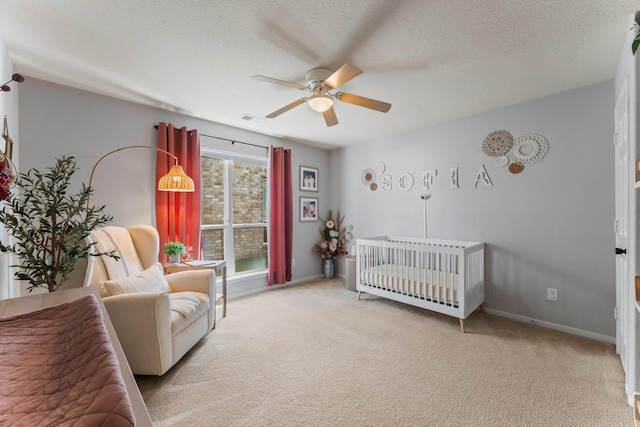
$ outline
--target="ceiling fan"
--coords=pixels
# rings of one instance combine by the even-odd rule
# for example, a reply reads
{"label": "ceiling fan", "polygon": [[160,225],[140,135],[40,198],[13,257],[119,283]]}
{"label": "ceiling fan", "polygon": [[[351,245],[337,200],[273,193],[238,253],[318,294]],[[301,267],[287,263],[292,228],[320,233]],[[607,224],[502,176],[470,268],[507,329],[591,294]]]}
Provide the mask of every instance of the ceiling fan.
{"label": "ceiling fan", "polygon": [[283,85],[310,92],[310,96],[299,99],[269,114],[265,118],[274,118],[306,102],[313,110],[322,113],[327,126],[332,126],[339,123],[333,107],[334,100],[343,102],[371,109],[385,113],[391,108],[391,104],[384,102],[344,92],[331,92],[364,72],[351,64],[345,64],[335,72],[325,68],[315,68],[305,73],[306,85],[258,75],[251,76],[254,80]]}

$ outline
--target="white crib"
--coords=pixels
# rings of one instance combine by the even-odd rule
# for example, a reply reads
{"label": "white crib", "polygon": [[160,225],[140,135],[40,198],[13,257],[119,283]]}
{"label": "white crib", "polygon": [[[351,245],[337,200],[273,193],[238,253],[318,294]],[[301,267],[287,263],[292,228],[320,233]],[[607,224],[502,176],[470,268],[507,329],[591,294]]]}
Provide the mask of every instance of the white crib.
{"label": "white crib", "polygon": [[465,332],[464,320],[484,303],[484,243],[478,242],[454,241],[394,236],[379,236],[377,237],[356,240],[356,286],[359,300],[362,292],[376,295],[459,318],[462,332]]}

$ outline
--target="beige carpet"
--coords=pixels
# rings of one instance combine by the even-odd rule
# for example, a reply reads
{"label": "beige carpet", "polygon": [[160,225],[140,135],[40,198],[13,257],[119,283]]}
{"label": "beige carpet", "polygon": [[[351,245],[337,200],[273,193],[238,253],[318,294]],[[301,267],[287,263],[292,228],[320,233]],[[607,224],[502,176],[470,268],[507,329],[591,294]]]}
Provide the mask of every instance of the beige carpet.
{"label": "beige carpet", "polygon": [[457,319],[371,296],[356,301],[356,294],[347,290],[342,279],[329,281],[320,280],[230,301],[227,317],[180,362],[162,377],[138,377],[139,385],[155,426],[629,426],[633,425],[633,410],[626,402],[622,367],[612,345],[528,325],[481,313],[474,313],[466,320],[467,334],[461,334]]}

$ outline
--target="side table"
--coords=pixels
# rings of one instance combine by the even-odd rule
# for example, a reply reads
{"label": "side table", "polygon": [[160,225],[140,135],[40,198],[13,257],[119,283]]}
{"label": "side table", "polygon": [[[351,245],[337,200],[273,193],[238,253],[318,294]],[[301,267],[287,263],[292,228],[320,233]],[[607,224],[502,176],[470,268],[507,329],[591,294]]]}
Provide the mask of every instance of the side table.
{"label": "side table", "polygon": [[[203,269],[211,269],[215,271],[216,275],[222,270],[222,292],[221,296],[216,295],[216,305],[221,297],[223,300],[223,318],[226,317],[227,295],[227,275],[226,260],[193,260],[191,261],[186,261],[179,263],[172,263],[164,264],[164,270],[165,274],[176,273],[174,272]],[[214,329],[215,327],[215,320],[214,322]]]}

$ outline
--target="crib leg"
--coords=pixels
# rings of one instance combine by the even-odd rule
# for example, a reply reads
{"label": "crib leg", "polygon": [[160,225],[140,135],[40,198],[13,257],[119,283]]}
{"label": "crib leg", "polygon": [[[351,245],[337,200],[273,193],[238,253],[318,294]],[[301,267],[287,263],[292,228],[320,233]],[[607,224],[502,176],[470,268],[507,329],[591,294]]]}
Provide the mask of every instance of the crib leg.
{"label": "crib leg", "polygon": [[357,300],[360,300],[361,292],[362,291],[358,291],[357,298]]}
{"label": "crib leg", "polygon": [[460,318],[459,321],[460,319],[460,325],[462,333],[465,333],[464,319]]}

